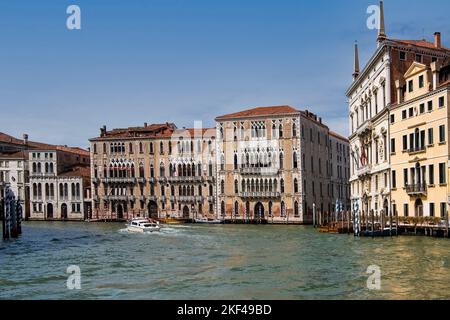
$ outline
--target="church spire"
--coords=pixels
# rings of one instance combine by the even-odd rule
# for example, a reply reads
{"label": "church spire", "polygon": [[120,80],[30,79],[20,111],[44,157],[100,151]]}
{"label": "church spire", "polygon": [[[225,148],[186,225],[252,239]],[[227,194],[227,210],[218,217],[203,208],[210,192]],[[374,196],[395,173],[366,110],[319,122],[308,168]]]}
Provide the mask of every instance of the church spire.
{"label": "church spire", "polygon": [[380,1],[380,16],[379,31],[377,40],[378,44],[380,44],[385,40],[387,39],[385,28],[384,9],[383,1],[381,0]]}
{"label": "church spire", "polygon": [[354,55],[354,68],[353,79],[356,80],[360,73],[359,56],[358,45],[357,41],[355,41],[354,50],[355,50]]}

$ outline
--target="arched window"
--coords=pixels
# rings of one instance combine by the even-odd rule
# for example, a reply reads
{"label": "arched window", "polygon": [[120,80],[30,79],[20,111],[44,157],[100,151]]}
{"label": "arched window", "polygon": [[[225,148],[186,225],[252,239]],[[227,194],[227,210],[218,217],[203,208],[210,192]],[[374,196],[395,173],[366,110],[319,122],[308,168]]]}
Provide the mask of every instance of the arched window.
{"label": "arched window", "polygon": [[130,141],[129,146],[129,153],[133,153],[133,145]]}
{"label": "arched window", "polygon": [[71,194],[72,198],[75,198],[75,185],[73,182],[71,185]]}
{"label": "arched window", "polygon": [[64,185],[64,197],[67,198],[68,198],[69,193],[68,189],[68,185],[66,182]]}
{"label": "arched window", "polygon": [[292,128],[292,133],[293,137],[296,137],[297,135],[297,127],[295,122],[294,121]]}
{"label": "arched window", "polygon": [[140,178],[144,178],[145,174],[144,169],[144,165],[145,164],[141,163],[139,165],[139,176]]}
{"label": "arched window", "polygon": [[221,194],[224,194],[225,192],[225,184],[224,180],[221,180]]}
{"label": "arched window", "polygon": [[281,217],[285,217],[286,215],[286,213],[285,204],[283,200],[281,203]]}
{"label": "arched window", "polygon": [[210,184],[209,187],[209,196],[213,196],[213,185]]}
{"label": "arched window", "polygon": [[76,185],[76,197],[79,198],[80,198],[81,193],[80,192],[80,185],[78,182]]}
{"label": "arched window", "polygon": [[238,184],[238,180],[235,180],[234,183],[234,190],[235,194],[238,194],[239,192]]}
{"label": "arched window", "polygon": [[202,196],[202,185],[199,185],[198,188],[198,195],[201,196]]}
{"label": "arched window", "polygon": [[299,191],[298,181],[296,177],[294,180],[294,192],[296,193],[300,192]]}
{"label": "arched window", "polygon": [[283,138],[283,126],[280,122],[279,127],[279,133],[278,137],[281,138]]}
{"label": "arched window", "polygon": [[164,145],[162,141],[160,143],[160,154],[164,154]]}
{"label": "arched window", "polygon": [[224,171],[225,169],[225,158],[223,154],[221,156],[221,164],[220,162],[221,171]]}
{"label": "arched window", "polygon": [[284,167],[284,158],[283,153],[280,153],[279,158],[279,163],[280,169],[283,169]]}
{"label": "arched window", "polygon": [[45,163],[45,173],[49,173],[49,164],[47,163]]}
{"label": "arched window", "polygon": [[107,147],[106,143],[103,143],[103,153],[106,154],[107,152]]}
{"label": "arched window", "polygon": [[63,198],[64,196],[64,188],[62,183],[60,183],[59,186],[59,194],[60,198]]}
{"label": "arched window", "polygon": [[239,216],[239,205],[237,201],[234,203],[234,214],[235,216]]}
{"label": "arched window", "polygon": [[95,155],[97,152],[97,144],[94,143],[93,146],[93,151]]}
{"label": "arched window", "polygon": [[39,183],[38,186],[38,195],[40,199],[42,196],[42,184]]}
{"label": "arched window", "polygon": [[296,200],[294,203],[294,216],[298,218],[299,216],[299,208],[298,203]]}
{"label": "arched window", "polygon": [[165,167],[163,163],[161,163],[160,166],[160,177],[164,177],[165,175]]}
{"label": "arched window", "polygon": [[52,184],[54,183],[50,184],[50,196],[53,198],[55,196],[54,191],[54,184]]}
{"label": "arched window", "polygon": [[293,168],[296,169],[298,168],[298,159],[297,154],[295,151],[293,154]]}
{"label": "arched window", "polygon": [[283,193],[285,192],[284,179],[281,179],[280,182],[280,192]]}
{"label": "arched window", "polygon": [[150,154],[154,154],[154,151],[153,142],[150,142]]}
{"label": "arched window", "polygon": [[238,158],[237,154],[234,154],[234,170],[238,170]]}
{"label": "arched window", "polygon": [[221,213],[222,217],[225,217],[226,214],[225,209],[225,203],[223,200],[221,203]]}
{"label": "arched window", "polygon": [[34,173],[38,172],[37,171],[37,167],[35,162],[33,162],[32,167],[33,174]]}
{"label": "arched window", "polygon": [[50,168],[49,169],[50,173],[54,173],[54,167],[53,163],[50,163],[50,167],[49,165]]}
{"label": "arched window", "polygon": [[41,163],[38,163],[37,166],[37,172],[39,173],[43,172],[41,170]]}
{"label": "arched window", "polygon": [[213,162],[209,161],[208,168],[208,174],[209,176],[213,176],[213,168],[212,163]]}
{"label": "arched window", "polygon": [[161,185],[161,196],[165,196],[165,186],[163,185]]}
{"label": "arched window", "polygon": [[174,185],[171,185],[171,196],[175,196],[175,189]]}

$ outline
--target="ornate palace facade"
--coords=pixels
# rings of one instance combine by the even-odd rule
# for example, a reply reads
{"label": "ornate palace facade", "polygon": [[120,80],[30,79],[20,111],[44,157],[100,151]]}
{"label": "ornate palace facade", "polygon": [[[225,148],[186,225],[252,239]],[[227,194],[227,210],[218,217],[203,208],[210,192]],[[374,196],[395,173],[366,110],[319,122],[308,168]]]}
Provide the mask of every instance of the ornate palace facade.
{"label": "ornate palace facade", "polygon": [[107,131],[105,126],[100,131],[100,136],[90,140],[91,146],[91,167],[94,203],[93,219],[124,219],[139,216],[165,218],[169,217],[191,219],[197,217],[215,217],[215,129],[210,130],[201,128],[187,129],[179,129],[173,124],[144,124],[144,126]]}

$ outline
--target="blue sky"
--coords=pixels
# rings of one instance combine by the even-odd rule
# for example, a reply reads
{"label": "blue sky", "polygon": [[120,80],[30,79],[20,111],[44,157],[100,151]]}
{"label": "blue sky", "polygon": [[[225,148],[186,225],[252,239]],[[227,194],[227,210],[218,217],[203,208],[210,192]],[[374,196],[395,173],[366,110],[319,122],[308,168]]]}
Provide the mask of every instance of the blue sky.
{"label": "blue sky", "polygon": [[[0,130],[19,137],[26,131],[32,140],[87,147],[89,138],[96,136],[104,123],[108,128],[141,125],[145,123],[175,122],[179,127],[192,127],[195,120],[203,120],[204,126],[213,126],[215,116],[256,106],[287,104],[318,113],[334,131],[348,135],[346,89],[351,82],[353,63],[353,42],[358,39],[362,65],[366,62],[375,49],[377,31],[366,28],[367,6],[379,3],[375,0],[306,1],[294,0],[99,0],[38,0],[22,1],[0,0]],[[442,31],[444,45],[449,46],[450,30],[446,13],[450,12],[450,2],[446,0],[410,1],[401,0],[385,0],[386,25],[388,37],[408,39],[425,38],[431,40],[435,31]],[[82,30],[67,30],[66,25],[66,9],[71,3],[81,7]]]}

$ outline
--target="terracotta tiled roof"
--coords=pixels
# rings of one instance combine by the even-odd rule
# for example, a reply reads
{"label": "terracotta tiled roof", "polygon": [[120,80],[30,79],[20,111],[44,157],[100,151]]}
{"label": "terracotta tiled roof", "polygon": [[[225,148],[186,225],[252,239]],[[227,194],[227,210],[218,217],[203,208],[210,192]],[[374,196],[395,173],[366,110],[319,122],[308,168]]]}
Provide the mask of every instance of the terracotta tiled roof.
{"label": "terracotta tiled roof", "polygon": [[57,146],[56,147],[57,150],[72,153],[77,154],[81,156],[85,156],[89,157],[90,155],[89,151],[86,150],[78,147],[74,147],[60,146],[61,145]]}
{"label": "terracotta tiled roof", "polygon": [[329,131],[329,134],[334,137],[344,141],[347,142],[349,142],[348,138],[346,138],[333,131]]}
{"label": "terracotta tiled roof", "polygon": [[72,167],[68,170],[59,174],[58,176],[73,177],[77,177],[90,178],[91,173],[90,171],[90,167],[88,166],[83,166],[77,165]]}
{"label": "terracotta tiled roof", "polygon": [[392,39],[390,40],[404,45],[420,47],[437,50],[450,51],[450,48],[442,47],[440,49],[435,47],[435,44],[431,42],[424,40],[406,40]]}
{"label": "terracotta tiled roof", "polygon": [[176,128],[176,125],[173,123],[166,123],[164,124],[153,124],[141,127],[137,127],[119,128],[107,131],[101,136],[96,138],[90,139],[90,141],[97,140],[107,139],[128,138],[168,138],[172,136],[172,134]]}
{"label": "terracotta tiled roof", "polygon": [[450,80],[448,80],[444,82],[439,85],[440,88],[443,87],[450,85]]}
{"label": "terracotta tiled roof", "polygon": [[210,137],[212,132],[214,137],[216,128],[203,128],[199,129],[195,128],[187,128],[185,129],[179,129],[174,132],[179,133],[187,132],[190,136],[191,137],[195,137],[198,135],[202,136],[202,137],[208,134]]}
{"label": "terracotta tiled roof", "polygon": [[13,152],[9,153],[5,152],[6,153],[0,153],[0,159],[22,159],[26,160],[28,157],[28,152],[26,151],[21,151],[17,152]]}
{"label": "terracotta tiled roof", "polygon": [[294,114],[298,114],[301,112],[293,107],[287,106],[270,106],[268,107],[258,107],[230,114],[217,117],[216,120],[221,120],[241,118],[255,117],[264,116],[285,115]]}
{"label": "terracotta tiled roof", "polygon": [[[15,145],[19,145],[23,146],[24,144],[23,140],[19,139],[16,138],[7,134],[0,132],[0,142],[2,142]],[[52,145],[38,142],[30,141],[28,141],[27,144],[28,148],[36,149],[41,148],[43,149],[53,147]]]}

